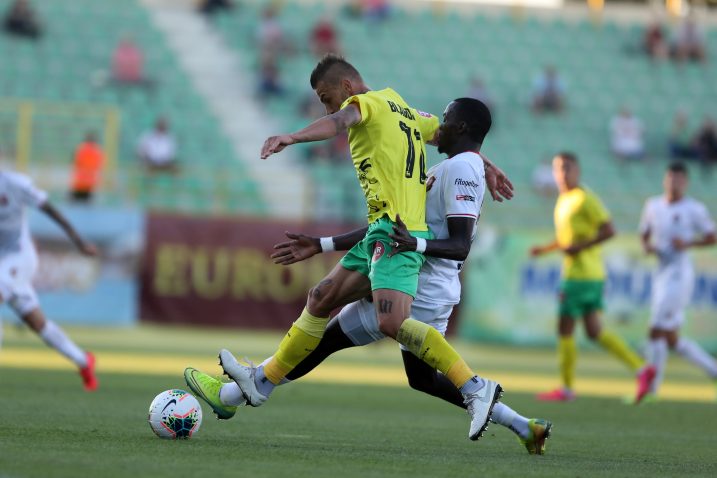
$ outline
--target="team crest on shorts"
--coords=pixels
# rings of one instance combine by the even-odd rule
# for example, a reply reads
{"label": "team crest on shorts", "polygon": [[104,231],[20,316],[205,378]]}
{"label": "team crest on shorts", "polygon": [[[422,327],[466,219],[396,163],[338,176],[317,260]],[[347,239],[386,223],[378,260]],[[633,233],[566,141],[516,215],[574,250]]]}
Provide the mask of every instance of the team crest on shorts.
{"label": "team crest on shorts", "polygon": [[372,263],[377,261],[384,255],[385,251],[385,247],[382,242],[378,241],[377,241],[374,246],[374,250],[372,259]]}

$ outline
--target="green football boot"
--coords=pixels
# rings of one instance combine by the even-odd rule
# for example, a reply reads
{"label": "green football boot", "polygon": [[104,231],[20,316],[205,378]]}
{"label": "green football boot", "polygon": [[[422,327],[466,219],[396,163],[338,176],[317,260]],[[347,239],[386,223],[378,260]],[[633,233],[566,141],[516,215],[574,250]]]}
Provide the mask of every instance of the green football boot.
{"label": "green football boot", "polygon": [[528,423],[530,433],[528,437],[524,439],[519,436],[519,440],[525,447],[530,455],[535,455],[533,454],[542,455],[545,453],[545,441],[550,436],[552,429],[552,424],[550,421],[542,419],[530,419]]}
{"label": "green football boot", "polygon": [[222,404],[219,395],[223,382],[192,367],[187,367],[184,372],[184,377],[187,384],[194,393],[210,405],[218,419],[231,419],[235,414],[238,406],[230,406]]}

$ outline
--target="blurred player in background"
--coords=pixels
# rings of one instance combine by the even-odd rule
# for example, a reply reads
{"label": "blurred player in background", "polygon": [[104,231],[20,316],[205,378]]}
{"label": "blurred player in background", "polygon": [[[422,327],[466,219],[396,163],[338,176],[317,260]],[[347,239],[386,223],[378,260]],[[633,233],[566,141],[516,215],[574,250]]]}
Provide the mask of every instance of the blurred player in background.
{"label": "blurred player in background", "polygon": [[694,282],[694,272],[688,249],[715,245],[717,241],[715,224],[704,204],[686,195],[688,184],[688,171],[682,163],[673,163],[668,167],[663,180],[664,194],[650,198],[645,203],[640,224],[640,230],[643,248],[647,254],[654,254],[658,259],[658,267],[653,279],[650,329],[647,353],[648,360],[656,369],[656,377],[649,392],[656,395],[663,376],[669,349],[673,350],[703,370],[717,383],[717,361],[692,340],[678,335],[685,318],[685,310],[691,299]]}
{"label": "blurred player in background", "polygon": [[[444,335],[453,307],[460,302],[461,285],[458,277],[475,237],[486,186],[483,160],[479,153],[480,147],[491,125],[491,116],[487,107],[476,99],[462,98],[448,104],[438,138],[438,151],[450,157],[428,172],[426,214],[427,223],[436,236],[436,240],[428,240],[425,253],[428,257],[421,270],[417,294],[411,309],[412,317],[431,326]],[[315,368],[334,352],[350,347],[366,345],[386,337],[380,330],[374,305],[366,298],[347,306],[330,322],[317,348],[292,370],[281,383],[297,380]],[[409,384],[414,388],[465,408],[463,396],[451,381],[408,350],[404,345],[400,347]],[[513,431],[531,454],[544,454],[545,440],[550,434],[552,423],[541,419],[527,419],[502,403],[496,403],[491,420],[507,427]],[[305,260],[322,252],[321,239],[299,234],[286,233],[291,240],[274,246],[277,252],[271,256],[279,264],[288,265]],[[415,250],[417,239],[411,235],[399,218],[394,229],[391,255],[405,251]],[[336,249],[347,249],[360,242],[367,232],[366,227],[347,234],[330,238]],[[227,413],[227,408],[222,403],[210,403],[217,413]],[[221,383],[215,380],[214,387],[221,387]]]}
{"label": "blurred player in background", "polygon": [[[261,151],[264,159],[295,143],[327,140],[348,129],[352,159],[367,202],[369,226],[365,237],[351,248],[329,275],[310,291],[306,307],[268,362],[255,368],[243,366],[226,350],[220,351],[220,361],[225,371],[237,384],[238,390],[230,384],[226,386],[236,397],[227,404],[238,404],[245,398],[251,406],[261,406],[276,385],[316,348],[324,333],[332,310],[372,294],[381,332],[395,339],[428,364],[444,373],[462,393],[471,417],[469,439],[477,440],[487,425],[491,410],[503,391],[498,383],[478,377],[438,331],[410,316],[412,302],[417,290],[419,271],[425,260],[426,240],[433,238],[425,222],[425,143],[434,139],[440,123],[436,117],[408,107],[402,97],[390,88],[377,91],[370,90],[357,70],[340,56],[326,55],[312,72],[310,84],[327,110],[327,115],[298,132],[268,138]],[[392,232],[399,214],[413,235],[418,238],[416,249],[389,256]],[[335,243],[326,240],[323,249],[334,249]],[[189,384],[192,377],[185,375]]]}
{"label": "blurred player in background", "polygon": [[576,398],[573,388],[577,350],[573,334],[576,321],[583,318],[587,336],[617,357],[636,373],[638,385],[636,398],[645,394],[655,376],[655,368],[647,364],[616,334],[603,328],[600,322],[599,313],[603,307],[603,288],[606,275],[599,245],[615,235],[609,213],[596,195],[580,185],[580,169],[577,157],[573,153],[563,152],[553,158],[553,171],[560,193],[555,207],[554,216],[556,239],[549,244],[531,248],[531,255],[535,257],[558,250],[564,254],[560,291],[558,356],[563,387],[537,395],[538,400],[557,401],[567,401]]}
{"label": "blurred player in background", "polygon": [[37,266],[37,253],[31,238],[25,211],[25,207],[37,207],[58,224],[77,247],[80,252],[87,256],[96,256],[97,252],[94,246],[85,242],[66,219],[48,200],[47,193],[36,188],[28,177],[17,173],[7,172],[0,172],[0,303],[6,302],[29,327],[33,330],[50,346],[68,358],[78,367],[86,390],[91,391],[97,389],[98,383],[95,373],[95,358],[91,353],[84,351],[75,344],[56,323],[45,318],[40,306],[32,282]]}

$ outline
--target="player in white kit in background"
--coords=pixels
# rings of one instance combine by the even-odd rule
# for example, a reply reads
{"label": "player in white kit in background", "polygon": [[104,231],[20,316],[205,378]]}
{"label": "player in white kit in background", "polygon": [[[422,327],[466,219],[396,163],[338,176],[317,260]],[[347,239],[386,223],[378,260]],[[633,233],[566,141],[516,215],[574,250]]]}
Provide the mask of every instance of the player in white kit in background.
{"label": "player in white kit in background", "polygon": [[97,251],[94,246],[85,242],[61,213],[51,205],[46,192],[36,188],[27,176],[12,172],[0,171],[0,304],[7,303],[28,326],[33,330],[50,346],[68,358],[78,367],[86,390],[92,391],[97,388],[98,382],[94,372],[95,360],[93,355],[80,349],[64,332],[56,323],[45,318],[32,283],[38,262],[37,254],[28,228],[25,207],[37,207],[45,213],[58,224],[77,247],[81,253],[87,256],[97,256]]}
{"label": "player in white kit in background", "polygon": [[668,168],[663,179],[664,195],[649,198],[645,204],[640,225],[642,243],[646,253],[657,255],[658,267],[653,277],[651,315],[647,359],[656,368],[657,374],[650,392],[654,397],[662,380],[669,350],[673,350],[702,369],[717,383],[717,361],[692,340],[678,335],[685,318],[685,310],[691,300],[694,281],[694,269],[687,249],[713,245],[717,242],[715,224],[704,204],[686,195],[688,180],[687,169],[683,164],[673,163]]}

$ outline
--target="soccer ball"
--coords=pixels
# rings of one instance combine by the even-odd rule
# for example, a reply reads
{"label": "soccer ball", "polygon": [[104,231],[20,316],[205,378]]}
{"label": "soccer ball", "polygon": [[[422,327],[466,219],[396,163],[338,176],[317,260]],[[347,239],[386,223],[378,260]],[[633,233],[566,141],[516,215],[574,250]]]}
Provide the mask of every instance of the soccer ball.
{"label": "soccer ball", "polygon": [[154,398],[149,408],[148,422],[155,434],[161,438],[171,439],[184,438],[189,438],[199,430],[202,420],[202,409],[195,397],[185,391],[177,389],[173,389],[162,392]]}

